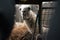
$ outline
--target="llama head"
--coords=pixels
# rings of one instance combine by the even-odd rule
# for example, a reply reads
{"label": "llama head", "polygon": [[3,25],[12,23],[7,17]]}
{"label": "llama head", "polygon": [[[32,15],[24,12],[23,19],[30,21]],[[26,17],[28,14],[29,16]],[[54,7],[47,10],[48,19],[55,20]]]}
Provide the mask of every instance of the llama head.
{"label": "llama head", "polygon": [[22,15],[24,20],[27,19],[27,18],[29,14],[30,13],[28,13],[30,9],[30,5],[21,5],[20,7],[20,11]]}
{"label": "llama head", "polygon": [[23,13],[23,18],[24,20],[28,20],[30,17],[30,12],[29,14],[30,10],[30,7],[26,7],[28,8],[24,8]]}

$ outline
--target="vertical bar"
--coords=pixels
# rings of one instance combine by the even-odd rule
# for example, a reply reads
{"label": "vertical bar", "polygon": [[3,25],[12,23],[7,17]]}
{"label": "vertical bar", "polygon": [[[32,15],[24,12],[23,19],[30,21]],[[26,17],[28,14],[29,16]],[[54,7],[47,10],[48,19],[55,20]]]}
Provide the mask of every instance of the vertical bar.
{"label": "vertical bar", "polygon": [[42,31],[41,27],[42,29],[41,25],[41,21],[42,15],[42,0],[39,5],[39,9],[38,16],[38,23],[39,27],[38,25],[39,29],[39,33],[42,34],[41,30]]}

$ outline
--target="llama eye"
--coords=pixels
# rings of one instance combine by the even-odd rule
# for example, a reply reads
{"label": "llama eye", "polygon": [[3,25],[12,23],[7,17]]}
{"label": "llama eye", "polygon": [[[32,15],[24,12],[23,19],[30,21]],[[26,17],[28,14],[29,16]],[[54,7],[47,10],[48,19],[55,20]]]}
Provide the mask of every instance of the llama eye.
{"label": "llama eye", "polygon": [[21,11],[21,8],[20,9]]}

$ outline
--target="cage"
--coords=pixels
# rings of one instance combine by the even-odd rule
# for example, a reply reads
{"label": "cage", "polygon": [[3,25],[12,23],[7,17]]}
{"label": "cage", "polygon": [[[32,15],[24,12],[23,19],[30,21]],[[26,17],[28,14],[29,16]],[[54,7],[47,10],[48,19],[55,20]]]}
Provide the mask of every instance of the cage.
{"label": "cage", "polygon": [[[24,11],[26,14],[24,14],[25,16],[23,17],[23,13],[22,13],[23,11],[20,10],[24,9],[25,6],[27,7],[30,7],[32,11],[33,10],[33,12],[35,12],[35,15],[32,15],[35,16],[35,21],[36,23],[33,24],[33,19],[29,23],[31,23],[32,22],[32,24],[28,24],[28,25],[35,25],[35,26],[31,28],[29,32],[32,32],[33,31],[33,33],[31,34],[30,33],[26,33],[26,35],[24,34],[24,36],[22,38],[23,40],[40,40],[41,39],[41,40],[46,40],[46,37],[49,29],[49,23],[50,23],[51,19],[54,14],[55,11],[55,4],[57,3],[55,1],[41,1],[41,3],[37,5],[37,4],[31,3],[30,5],[29,2],[28,2],[24,4],[24,3],[21,3],[21,4],[16,4],[15,8],[16,7],[16,10],[17,12],[15,16],[16,17],[16,22],[21,22],[25,20],[23,18],[26,17],[26,19],[29,18],[29,14],[28,14],[28,17],[26,17],[27,15],[26,14],[27,14],[26,10],[24,10]],[[26,5],[21,7],[21,5]],[[17,13],[21,11],[21,13]],[[22,8],[20,9],[20,8]],[[37,17],[37,16],[39,16]],[[39,18],[37,19],[37,18]],[[30,20],[28,19],[28,20]],[[36,21],[36,20],[38,20]],[[34,28],[32,29],[32,28]],[[28,3],[28,4],[27,3]],[[22,13],[22,14],[21,13]],[[32,17],[32,16],[31,16]],[[30,28],[30,27],[29,27]],[[26,36],[27,35],[27,36]],[[28,38],[29,38],[29,39]]]}

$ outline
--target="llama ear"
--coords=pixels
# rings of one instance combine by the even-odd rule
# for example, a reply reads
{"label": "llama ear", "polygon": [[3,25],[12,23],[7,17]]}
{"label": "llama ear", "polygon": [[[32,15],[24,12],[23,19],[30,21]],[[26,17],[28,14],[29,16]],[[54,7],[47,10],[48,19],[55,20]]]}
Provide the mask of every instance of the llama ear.
{"label": "llama ear", "polygon": [[30,10],[30,7],[28,7],[28,10]]}

